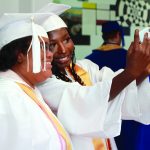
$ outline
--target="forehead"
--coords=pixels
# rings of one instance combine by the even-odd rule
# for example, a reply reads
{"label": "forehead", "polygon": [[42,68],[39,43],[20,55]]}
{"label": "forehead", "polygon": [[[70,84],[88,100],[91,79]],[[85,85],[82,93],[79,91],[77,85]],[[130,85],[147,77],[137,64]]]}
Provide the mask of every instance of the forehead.
{"label": "forehead", "polygon": [[50,40],[53,39],[62,38],[68,35],[69,35],[67,28],[62,28],[58,29],[48,32],[48,35]]}

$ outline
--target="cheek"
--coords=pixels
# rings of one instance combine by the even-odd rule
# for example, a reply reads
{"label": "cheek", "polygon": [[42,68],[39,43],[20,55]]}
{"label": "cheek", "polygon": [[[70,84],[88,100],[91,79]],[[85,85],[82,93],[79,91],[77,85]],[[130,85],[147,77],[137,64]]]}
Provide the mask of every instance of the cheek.
{"label": "cheek", "polygon": [[53,52],[53,57],[54,59],[57,55],[57,52]]}
{"label": "cheek", "polygon": [[74,45],[72,41],[67,47],[69,49],[70,53],[72,53],[74,49]]}
{"label": "cheek", "polygon": [[74,45],[71,43],[69,43],[65,45],[66,53],[72,54],[72,53],[74,49]]}

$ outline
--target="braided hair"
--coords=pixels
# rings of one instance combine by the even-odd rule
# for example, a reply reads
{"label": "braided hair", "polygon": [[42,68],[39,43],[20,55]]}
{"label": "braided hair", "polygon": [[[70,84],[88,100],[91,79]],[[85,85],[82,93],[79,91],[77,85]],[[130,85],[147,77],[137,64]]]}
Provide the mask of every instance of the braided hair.
{"label": "braided hair", "polygon": [[[80,75],[79,77],[75,71],[75,61],[76,63],[75,53],[73,49],[72,60],[72,65],[73,66],[69,67],[69,71],[70,71],[75,81],[82,85],[85,85],[83,81],[81,80]],[[54,75],[55,75],[57,79],[60,79],[67,82],[72,82],[72,80],[67,77],[66,74],[65,74],[58,69],[60,68],[56,67],[58,66],[53,64],[52,71]]]}

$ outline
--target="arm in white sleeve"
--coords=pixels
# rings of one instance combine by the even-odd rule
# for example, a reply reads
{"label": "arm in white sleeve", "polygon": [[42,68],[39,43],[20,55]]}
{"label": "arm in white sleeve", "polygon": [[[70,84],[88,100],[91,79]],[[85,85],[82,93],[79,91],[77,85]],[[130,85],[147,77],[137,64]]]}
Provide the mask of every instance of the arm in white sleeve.
{"label": "arm in white sleeve", "polygon": [[136,86],[136,82],[134,82],[128,86],[126,91],[125,100],[123,104],[122,111],[122,119],[130,120],[134,120],[145,124],[150,124],[150,91],[149,93],[150,88],[150,84],[148,78],[146,78],[140,85]]}
{"label": "arm in white sleeve", "polygon": [[121,111],[122,101],[124,97],[124,94],[117,97],[116,98],[113,102],[109,103],[108,101],[109,97],[109,93],[111,85],[111,78],[110,80],[102,81],[97,83],[92,86],[82,86],[75,82],[73,83],[69,83],[59,80],[55,78],[51,78],[39,86],[39,88],[43,96],[47,103],[53,110],[58,112],[58,117],[66,129],[70,134],[76,135],[97,136],[101,135],[101,137],[113,137],[119,134],[120,130],[121,122]]}

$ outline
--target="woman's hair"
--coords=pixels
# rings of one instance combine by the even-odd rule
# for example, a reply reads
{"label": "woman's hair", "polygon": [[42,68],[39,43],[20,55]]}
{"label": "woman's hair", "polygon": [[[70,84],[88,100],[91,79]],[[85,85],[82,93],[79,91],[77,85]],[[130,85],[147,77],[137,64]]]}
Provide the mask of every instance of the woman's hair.
{"label": "woman's hair", "polygon": [[[71,70],[69,70],[74,78],[74,80],[78,82],[79,84],[84,85],[85,85],[83,81],[81,80],[80,76],[76,75],[78,74],[76,73],[74,67],[75,69],[75,64],[76,60],[75,57],[75,53],[73,49],[72,60],[72,67],[68,68]],[[67,82],[72,82],[72,80],[68,78],[65,74],[61,72],[57,66],[58,65],[53,64],[52,71],[53,73],[56,77],[57,78]]]}
{"label": "woman's hair", "polygon": [[5,71],[12,68],[17,62],[18,56],[18,55],[20,52],[24,54],[27,54],[27,51],[31,42],[32,37],[30,36],[22,38],[21,38],[13,41],[9,43],[3,47],[2,48],[0,51],[0,71]]}

